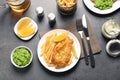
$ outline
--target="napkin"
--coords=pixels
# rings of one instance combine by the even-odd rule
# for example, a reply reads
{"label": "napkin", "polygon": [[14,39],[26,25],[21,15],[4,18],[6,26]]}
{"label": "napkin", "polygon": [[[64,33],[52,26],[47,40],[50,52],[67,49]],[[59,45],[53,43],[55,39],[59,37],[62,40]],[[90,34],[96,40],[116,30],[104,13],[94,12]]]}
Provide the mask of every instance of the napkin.
{"label": "napkin", "polygon": [[[90,37],[90,41],[92,48],[91,46],[93,54],[96,54],[101,52],[101,46],[100,46],[98,41],[94,33],[90,23],[88,19],[87,20],[88,24],[88,28]],[[59,29],[64,29],[69,31],[75,35],[79,41],[81,45],[81,38],[78,32],[77,31],[76,26],[76,22],[74,21],[69,23],[68,23],[62,26],[61,25]],[[88,50],[89,51],[86,38],[84,34],[83,33],[84,39],[85,47],[87,51],[87,54],[89,57],[89,53]],[[83,47],[81,46],[82,53],[81,54],[81,59],[84,58]],[[42,32],[40,36],[41,36],[46,32]],[[81,20],[80,23],[82,24]],[[57,27],[57,29],[58,29],[58,28]]]}

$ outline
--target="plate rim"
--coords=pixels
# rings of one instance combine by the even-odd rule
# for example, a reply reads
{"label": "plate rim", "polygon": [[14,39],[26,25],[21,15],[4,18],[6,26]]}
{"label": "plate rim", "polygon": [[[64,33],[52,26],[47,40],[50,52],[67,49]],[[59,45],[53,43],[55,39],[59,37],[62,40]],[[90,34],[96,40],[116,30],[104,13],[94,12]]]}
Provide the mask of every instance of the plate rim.
{"label": "plate rim", "polygon": [[[43,66],[48,70],[54,72],[64,72],[69,70],[73,68],[79,61],[81,54],[81,48],[80,43],[76,36],[71,32],[67,30],[63,29],[55,29],[51,30],[44,34],[43,37],[42,36],[38,43],[37,50],[37,55],[39,60],[42,65]],[[61,69],[56,69],[54,67],[50,68],[52,67],[47,66],[47,65],[45,61],[42,62],[42,57],[41,59],[39,51],[40,45],[39,46],[40,42],[41,41],[42,41],[44,37],[45,39],[45,35],[46,36],[50,33],[54,31],[58,31],[58,30],[62,31],[66,31],[70,33],[70,35],[74,36],[74,37],[77,42],[75,42],[80,44],[77,44],[78,48],[79,48],[78,53],[79,51],[78,58],[75,63],[71,64],[73,65],[69,67],[70,66],[66,66],[68,67],[66,70],[66,67]],[[53,68],[55,69],[51,69]]]}
{"label": "plate rim", "polygon": [[102,10],[99,9],[94,7],[94,3],[92,1],[88,0],[83,0],[84,3],[87,8],[91,11],[97,14],[106,15],[104,14],[109,14],[119,9],[120,7],[120,6],[117,6],[120,4],[120,0],[117,0],[117,1],[113,3],[113,5],[110,9]]}

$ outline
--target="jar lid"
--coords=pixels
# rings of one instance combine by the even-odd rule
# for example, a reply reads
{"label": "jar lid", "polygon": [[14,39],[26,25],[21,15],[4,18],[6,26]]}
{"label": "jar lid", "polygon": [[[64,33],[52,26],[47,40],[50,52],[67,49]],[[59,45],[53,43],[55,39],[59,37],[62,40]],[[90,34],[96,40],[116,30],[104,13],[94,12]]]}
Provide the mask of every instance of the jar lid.
{"label": "jar lid", "polygon": [[112,40],[111,40],[107,43],[106,47],[106,51],[109,55],[113,57],[118,57],[116,56],[120,55],[120,40],[116,39]]}

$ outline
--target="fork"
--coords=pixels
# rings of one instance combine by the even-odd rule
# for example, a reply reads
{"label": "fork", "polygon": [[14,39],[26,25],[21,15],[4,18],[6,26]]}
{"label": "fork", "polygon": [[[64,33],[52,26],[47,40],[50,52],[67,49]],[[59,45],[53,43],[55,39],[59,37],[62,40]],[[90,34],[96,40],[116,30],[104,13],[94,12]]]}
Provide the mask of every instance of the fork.
{"label": "fork", "polygon": [[79,19],[77,19],[76,22],[76,26],[77,30],[81,37],[81,42],[82,40],[81,46],[83,46],[83,51],[85,58],[85,62],[87,66],[89,63],[86,50],[85,45],[83,39],[83,30],[82,21]]}

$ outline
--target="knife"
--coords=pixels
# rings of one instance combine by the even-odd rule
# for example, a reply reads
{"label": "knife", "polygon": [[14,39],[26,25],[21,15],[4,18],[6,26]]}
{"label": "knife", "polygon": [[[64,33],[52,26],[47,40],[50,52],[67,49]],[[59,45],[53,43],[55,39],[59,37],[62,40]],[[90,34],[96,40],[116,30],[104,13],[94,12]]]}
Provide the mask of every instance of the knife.
{"label": "knife", "polygon": [[82,17],[82,22],[83,30],[87,40],[89,50],[89,54],[91,66],[92,67],[94,68],[95,66],[95,62],[94,58],[91,47],[90,43],[90,39],[88,30],[86,17],[84,14]]}
{"label": "knife", "polygon": [[77,30],[81,37],[81,42],[82,40],[81,45],[83,47],[83,51],[85,58],[85,62],[87,66],[89,63],[87,54],[85,46],[83,39],[83,28],[81,19],[77,19],[76,22],[76,26]]}

